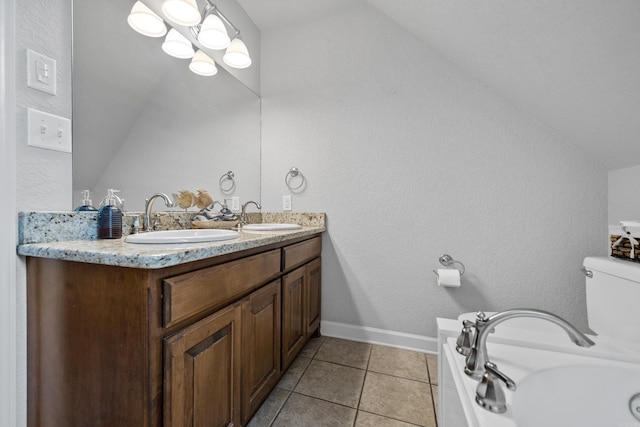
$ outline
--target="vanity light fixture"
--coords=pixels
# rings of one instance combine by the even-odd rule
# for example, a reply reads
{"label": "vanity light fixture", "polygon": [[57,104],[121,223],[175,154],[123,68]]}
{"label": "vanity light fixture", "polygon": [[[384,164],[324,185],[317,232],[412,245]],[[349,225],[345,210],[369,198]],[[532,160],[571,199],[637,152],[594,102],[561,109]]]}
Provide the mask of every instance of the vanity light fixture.
{"label": "vanity light fixture", "polygon": [[167,28],[162,18],[155,13],[140,1],[136,1],[128,16],[127,21],[134,30],[148,37],[163,37],[167,32]]}
{"label": "vanity light fixture", "polygon": [[191,42],[176,30],[172,28],[168,33],[162,46],[164,52],[174,57],[181,59],[186,59],[191,58],[195,55]]}
{"label": "vanity light fixture", "polygon": [[218,71],[214,61],[207,55],[202,50],[198,50],[195,54],[189,66],[189,69],[196,74],[203,76],[211,76],[216,75]]}
{"label": "vanity light fixture", "polygon": [[240,38],[238,33],[234,39],[232,40],[223,57],[224,62],[231,67],[235,68],[242,69],[246,68],[250,66],[252,62],[250,57],[246,46]]}
{"label": "vanity light fixture", "polygon": [[[161,7],[162,11],[170,21],[180,26],[189,27],[192,35],[202,47],[215,50],[226,49],[222,59],[226,65],[234,68],[243,69],[249,67],[252,61],[246,46],[240,37],[240,30],[233,25],[210,0],[206,0],[205,6],[201,14],[196,0],[164,0]],[[184,59],[193,58],[189,66],[193,72],[200,75],[211,76],[217,73],[216,63],[203,51],[194,52],[193,44],[184,36],[173,27],[167,32],[167,28],[162,18],[156,14],[145,4],[138,0],[134,5],[127,19],[130,26],[139,33],[152,37],[160,37],[166,34],[166,38],[162,45],[162,49],[168,54],[177,58]],[[228,29],[232,29],[233,39],[229,37]]]}
{"label": "vanity light fixture", "polygon": [[205,47],[216,50],[226,49],[230,44],[230,39],[224,24],[218,16],[214,14],[208,14],[204,20],[197,35],[198,41]]}
{"label": "vanity light fixture", "polygon": [[164,0],[162,4],[162,11],[171,21],[179,25],[186,26],[194,26],[200,24],[201,17],[196,0]]}

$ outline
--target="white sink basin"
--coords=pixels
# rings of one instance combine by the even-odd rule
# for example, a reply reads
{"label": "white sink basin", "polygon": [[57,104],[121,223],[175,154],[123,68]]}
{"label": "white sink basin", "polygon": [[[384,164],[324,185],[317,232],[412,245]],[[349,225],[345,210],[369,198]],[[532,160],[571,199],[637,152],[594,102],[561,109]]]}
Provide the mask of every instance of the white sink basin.
{"label": "white sink basin", "polygon": [[241,235],[237,231],[218,229],[191,229],[189,230],[177,230],[155,231],[129,235],[125,237],[125,242],[131,243],[150,244],[194,243],[205,242],[229,240],[237,238]]}
{"label": "white sink basin", "polygon": [[[640,426],[640,367],[636,368],[582,365],[584,366],[566,366],[549,369],[531,374],[518,384],[514,394],[513,407],[514,418],[518,427],[551,426]],[[631,405],[630,403],[632,396],[637,396]],[[638,415],[632,416],[632,411]]]}
{"label": "white sink basin", "polygon": [[272,231],[291,230],[300,229],[303,227],[297,224],[275,223],[260,223],[258,224],[248,224],[243,226],[242,229],[249,231]]}

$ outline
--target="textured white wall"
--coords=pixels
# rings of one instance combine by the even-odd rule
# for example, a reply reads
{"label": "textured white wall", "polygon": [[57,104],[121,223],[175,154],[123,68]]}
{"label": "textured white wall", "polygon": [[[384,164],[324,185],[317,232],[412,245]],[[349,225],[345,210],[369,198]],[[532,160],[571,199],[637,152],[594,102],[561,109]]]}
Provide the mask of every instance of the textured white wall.
{"label": "textured white wall", "polygon": [[640,220],[640,195],[638,192],[638,183],[640,183],[640,165],[611,171],[608,174],[608,186],[609,208],[608,218],[610,225],[618,225],[621,220]]}
{"label": "textured white wall", "polygon": [[[326,211],[329,225],[323,249],[323,320],[436,337],[436,316],[451,317],[468,310],[499,310],[521,306],[550,310],[585,328],[586,324],[584,281],[579,269],[583,256],[604,254],[607,226],[607,171],[458,69],[378,11],[364,5],[336,16],[316,16],[312,21],[262,33],[262,93],[263,97],[262,200],[265,211],[281,209],[281,196],[289,193],[282,179],[291,166],[299,167],[309,182],[303,193],[292,195],[295,211]],[[438,256],[447,252],[467,265],[461,289],[438,289],[432,270],[439,267]]]}
{"label": "textured white wall", "polygon": [[[17,22],[17,133],[17,201],[19,210],[68,210],[71,206],[72,154],[31,147],[27,146],[27,108],[32,108],[68,118],[72,116],[71,89],[71,68],[72,64],[71,47],[71,0],[32,0],[17,2],[16,18]],[[26,49],[30,49],[55,59],[57,63],[57,97],[26,87]]]}
{"label": "textured white wall", "polygon": [[[16,198],[16,177],[15,116],[15,0],[3,0],[0,4],[0,190],[4,200],[0,206],[0,229],[3,237],[0,244],[0,292],[3,296],[0,300],[0,340],[3,344],[0,350],[0,411],[3,422],[8,426],[17,425],[17,411],[24,411],[24,401],[18,398],[18,369],[24,370],[24,362],[19,364],[17,347],[16,272],[17,257],[15,248],[17,243]],[[23,345],[20,353],[24,355]],[[20,409],[17,407],[20,400]]]}
{"label": "textured white wall", "polygon": [[[15,63],[11,61],[16,67],[16,139],[16,200],[17,210],[68,210],[71,205],[72,173],[72,154],[35,148],[27,146],[27,121],[26,108],[33,108],[65,117],[71,118],[72,107],[71,80],[71,0],[30,0],[16,2],[15,18],[16,28],[16,42]],[[26,425],[26,294],[25,290],[26,278],[24,259],[20,258],[17,263],[16,291],[17,331],[17,384],[16,397],[17,405],[16,426]],[[26,87],[26,52],[27,48],[57,60],[57,97]]]}

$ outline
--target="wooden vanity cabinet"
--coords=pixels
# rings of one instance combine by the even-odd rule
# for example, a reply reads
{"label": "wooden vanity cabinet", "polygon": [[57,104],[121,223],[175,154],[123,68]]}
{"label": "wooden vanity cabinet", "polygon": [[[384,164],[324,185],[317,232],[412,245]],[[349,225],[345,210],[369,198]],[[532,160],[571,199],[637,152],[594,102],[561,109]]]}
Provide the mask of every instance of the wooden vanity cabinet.
{"label": "wooden vanity cabinet", "polygon": [[138,269],[31,257],[27,258],[27,301],[28,427],[116,426],[121,425],[155,427],[244,426],[280,379],[283,372],[311,335],[319,330],[320,312],[321,237],[315,236],[290,244],[282,243],[160,269]]}
{"label": "wooden vanity cabinet", "polygon": [[321,250],[321,238],[315,238],[283,249],[283,260],[284,270],[295,268],[283,276],[282,281],[282,368],[286,369],[295,358],[309,338],[315,333],[319,333],[321,301],[320,287],[321,281],[321,262],[319,257]]}
{"label": "wooden vanity cabinet", "polygon": [[243,327],[242,376],[242,424],[245,425],[279,381],[281,374],[280,354],[281,344],[281,283],[279,279],[251,294],[243,304],[242,329]]}
{"label": "wooden vanity cabinet", "polygon": [[199,426],[225,426],[240,425],[240,386],[241,364],[241,344],[242,340],[241,327],[242,312],[241,305],[235,304],[206,318],[168,338],[165,342],[165,372],[164,427]]}

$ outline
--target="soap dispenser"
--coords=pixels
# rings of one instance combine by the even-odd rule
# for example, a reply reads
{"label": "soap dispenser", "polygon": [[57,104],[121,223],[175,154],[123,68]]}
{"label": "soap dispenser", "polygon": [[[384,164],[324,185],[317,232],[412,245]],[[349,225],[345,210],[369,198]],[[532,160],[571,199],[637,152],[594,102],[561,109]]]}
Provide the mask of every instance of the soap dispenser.
{"label": "soap dispenser", "polygon": [[117,239],[122,237],[122,222],[123,212],[118,206],[119,203],[122,207],[122,201],[115,193],[120,190],[108,189],[108,193],[101,203],[102,207],[98,210],[98,239]]}
{"label": "soap dispenser", "polygon": [[97,209],[92,206],[92,201],[90,198],[90,191],[88,190],[84,190],[82,191],[83,197],[83,204],[75,209],[75,211],[96,211]]}

